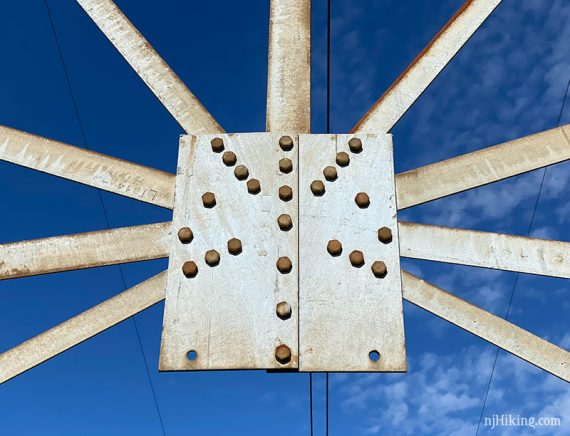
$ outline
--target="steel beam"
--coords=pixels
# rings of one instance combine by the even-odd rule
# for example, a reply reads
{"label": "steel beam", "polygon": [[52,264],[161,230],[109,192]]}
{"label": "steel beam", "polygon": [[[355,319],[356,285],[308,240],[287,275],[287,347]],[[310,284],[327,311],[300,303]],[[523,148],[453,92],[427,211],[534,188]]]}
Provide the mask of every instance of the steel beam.
{"label": "steel beam", "polygon": [[111,0],[76,0],[146,84],[185,131],[189,134],[197,134],[223,132],[223,130],[217,122],[153,48],[150,44]]}
{"label": "steel beam", "polygon": [[80,148],[44,138],[11,128],[0,126],[0,160],[12,163],[111,192],[127,197],[163,207],[173,209],[174,199],[175,175]]}
{"label": "steel beam", "polygon": [[568,382],[570,381],[570,353],[563,349],[509,322],[463,300],[407,272],[402,271],[404,299],[417,306],[475,335]]}
{"label": "steel beam", "polygon": [[398,78],[385,93],[363,117],[352,130],[352,132],[377,133],[390,131],[398,121],[435,79],[499,4],[503,0],[467,0],[461,8],[422,51],[411,64]]}
{"label": "steel beam", "polygon": [[398,210],[403,209],[494,182],[570,159],[570,124],[561,127],[549,130],[439,162],[401,173],[396,176]]}
{"label": "steel beam", "polygon": [[18,242],[0,245],[0,280],[73,270],[154,259],[168,257],[168,243],[170,239],[170,232],[171,222],[129,227]]}
{"label": "steel beam", "polygon": [[163,272],[78,315],[27,341],[5,352],[0,355],[0,384],[5,382],[113,326],[164,299],[166,282],[166,273]]}
{"label": "steel beam", "polygon": [[310,133],[310,97],[311,89],[310,84],[311,0],[271,0],[270,10],[269,59],[268,72],[267,117],[266,126],[268,131],[293,131],[299,133]]}

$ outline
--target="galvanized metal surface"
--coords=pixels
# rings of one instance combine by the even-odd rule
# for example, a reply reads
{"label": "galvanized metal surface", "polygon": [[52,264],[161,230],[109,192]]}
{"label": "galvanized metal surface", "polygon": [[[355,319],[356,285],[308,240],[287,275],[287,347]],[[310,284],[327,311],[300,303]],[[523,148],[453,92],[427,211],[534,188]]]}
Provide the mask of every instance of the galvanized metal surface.
{"label": "galvanized metal surface", "polygon": [[[297,179],[298,145],[296,136],[291,151],[284,151],[279,144],[281,135],[269,133],[191,136],[181,137],[174,214],[160,364],[160,370],[296,368],[298,360],[298,222],[298,183]],[[288,346],[293,353],[289,364],[279,364],[275,356],[276,347],[282,344]],[[291,317],[283,321],[276,315],[276,306],[283,301],[292,305]],[[193,233],[193,242],[182,244],[175,232],[181,227],[190,227]],[[277,218],[286,213],[292,218],[292,229],[285,231],[280,229]],[[233,172],[240,163],[249,169],[249,181],[239,180]],[[281,274],[277,264],[280,257],[288,257],[293,270]],[[212,266],[207,264],[205,257],[209,250],[215,250],[220,256],[219,264]],[[289,158],[293,163],[293,170],[285,175],[279,169],[279,160]],[[210,142],[216,137],[224,140],[224,152],[214,152]],[[228,242],[235,238],[241,240],[241,250],[230,252]],[[248,184],[254,180],[260,181],[260,191],[248,192]],[[187,358],[188,351],[196,351],[197,357],[194,361]],[[287,197],[284,187],[291,188],[292,200]],[[182,269],[185,262],[195,262],[186,266],[187,279]]]}
{"label": "galvanized metal surface", "polygon": [[172,209],[174,201],[174,195],[175,175],[69,145],[6,127],[0,125],[0,159],[9,162],[94,187],[108,191],[127,197],[164,207]]}
{"label": "galvanized metal surface", "polygon": [[398,174],[396,178],[398,210],[400,210],[436,199],[501,180],[520,174],[570,159],[570,124],[561,127],[549,130],[470,153]]}
{"label": "galvanized metal surface", "polygon": [[116,296],[104,302],[5,352],[0,355],[0,384],[16,376],[90,338],[147,308],[159,302],[164,298],[167,273],[163,272]]}
{"label": "galvanized metal surface", "polygon": [[407,272],[402,271],[403,289],[404,298],[411,303],[416,305],[509,352],[546,371],[570,383],[570,353],[563,349],[546,341],[511,323],[471,304]]}
{"label": "galvanized metal surface", "polygon": [[570,278],[570,243],[565,242],[530,238],[526,237],[484,232],[404,222],[400,222],[400,254],[405,257],[496,269],[565,278]]}
{"label": "galvanized metal surface", "polygon": [[217,122],[153,48],[150,44],[111,0],[76,0],[146,84],[186,132],[192,134],[223,132],[223,130]]}
{"label": "galvanized metal surface", "polygon": [[18,242],[0,245],[0,280],[94,267],[147,260],[168,257],[171,223],[160,223],[55,237]]}
{"label": "galvanized metal surface", "polygon": [[463,6],[442,29],[386,92],[362,118],[352,130],[352,132],[374,133],[390,131],[399,120],[442,71],[463,46],[501,2],[503,0],[466,0]]}
{"label": "galvanized metal surface", "polygon": [[[300,135],[300,302],[300,371],[406,371],[406,359],[402,307],[402,299],[391,135],[357,135],[362,145],[362,152],[358,141],[350,150],[349,142],[355,135]],[[376,278],[371,268],[376,261],[385,263],[388,272],[384,278]],[[378,230],[383,227],[391,229],[393,238],[388,244],[379,241]],[[329,166],[336,167],[338,178],[327,182],[322,171]],[[346,152],[351,159],[347,167],[337,166],[336,159],[339,152]],[[315,180],[325,182],[325,191],[315,194],[310,187]],[[342,253],[335,249],[326,251],[330,240],[342,243]],[[376,362],[369,358],[370,351],[379,351],[381,358]],[[359,266],[364,256],[364,266]]]}
{"label": "galvanized metal surface", "polygon": [[299,133],[310,133],[310,103],[311,89],[310,84],[311,38],[311,0],[270,0],[270,22],[267,109],[267,119],[266,123],[267,131],[293,131]]}

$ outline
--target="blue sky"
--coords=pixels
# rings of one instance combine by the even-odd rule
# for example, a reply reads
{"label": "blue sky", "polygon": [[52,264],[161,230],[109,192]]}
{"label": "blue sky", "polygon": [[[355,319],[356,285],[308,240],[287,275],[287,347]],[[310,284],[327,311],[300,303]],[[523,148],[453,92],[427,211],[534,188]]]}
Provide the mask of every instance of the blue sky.
{"label": "blue sky", "polygon": [[[167,171],[175,171],[180,128],[75,2],[50,1],[88,141],[83,144],[42,0],[22,0],[4,4],[0,36],[4,65],[0,72],[0,123]],[[402,171],[556,126],[570,69],[570,4],[565,0],[506,0],[394,129],[396,171]],[[406,303],[405,314],[409,374],[332,375],[330,389],[330,434],[475,434],[496,348]],[[159,435],[161,431],[132,320],[128,320],[0,387],[0,435],[58,434]],[[150,1],[120,0],[116,2],[228,132],[264,130],[267,59],[268,1]],[[157,373],[163,307],[162,303],[136,316],[167,435],[198,434],[309,434],[307,374],[267,374],[263,372]],[[333,132],[347,132],[462,3],[458,0],[395,1],[332,0],[332,37],[331,116]],[[0,162],[0,188],[4,194],[0,217],[0,243],[106,228],[96,190]],[[6,350],[123,290],[118,268],[110,267],[0,282],[0,350]],[[543,172],[539,171],[405,211],[399,218],[426,223],[526,235]],[[484,415],[561,416],[561,428],[536,429],[504,428],[502,434],[570,434],[570,390],[567,384],[501,351]],[[511,321],[568,349],[570,345],[568,285],[564,280],[520,275],[510,315]],[[504,316],[515,276],[509,273],[418,261],[403,261],[409,270],[496,314]],[[570,163],[552,166],[547,172],[532,232],[537,237],[568,240]],[[325,131],[326,2],[313,1],[313,132]],[[103,192],[112,227],[170,220],[171,212]],[[165,269],[165,260],[124,266],[128,287]],[[324,431],[324,375],[315,375],[315,434]],[[570,123],[570,107],[567,103],[561,123]]]}

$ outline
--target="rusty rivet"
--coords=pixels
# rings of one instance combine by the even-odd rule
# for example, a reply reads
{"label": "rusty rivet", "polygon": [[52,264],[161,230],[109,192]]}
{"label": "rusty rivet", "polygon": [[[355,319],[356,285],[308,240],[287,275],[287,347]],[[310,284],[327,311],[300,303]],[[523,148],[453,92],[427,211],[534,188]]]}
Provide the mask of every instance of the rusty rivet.
{"label": "rusty rivet", "polygon": [[287,214],[283,214],[278,217],[277,221],[279,226],[281,230],[286,231],[290,230],[292,228],[293,224],[291,216]]}
{"label": "rusty rivet", "polygon": [[223,139],[219,138],[215,138],[211,140],[211,142],[212,150],[217,153],[219,153],[223,151],[224,149],[224,144]]}
{"label": "rusty rivet", "polygon": [[365,262],[363,253],[359,250],[355,250],[350,253],[349,258],[350,261],[353,266],[359,268],[363,266]]}
{"label": "rusty rivet", "polygon": [[384,262],[382,261],[375,261],[372,266],[371,268],[373,273],[375,277],[380,278],[384,278],[387,274],[387,268]]}
{"label": "rusty rivet", "polygon": [[293,193],[292,188],[286,185],[279,187],[279,196],[282,201],[290,201],[293,197]]}
{"label": "rusty rivet", "polygon": [[359,208],[367,208],[370,204],[369,196],[365,193],[361,192],[356,195],[355,200],[355,201]]}
{"label": "rusty rivet", "polygon": [[239,165],[235,168],[234,173],[235,177],[239,180],[244,180],[248,178],[249,174],[248,168],[243,165]]}
{"label": "rusty rivet", "polygon": [[232,166],[236,164],[237,160],[237,158],[234,152],[228,151],[224,153],[222,157],[223,163],[227,166]]}
{"label": "rusty rivet", "polygon": [[279,161],[279,168],[281,172],[286,173],[286,174],[291,172],[293,168],[293,164],[291,160],[292,159],[284,158]]}
{"label": "rusty rivet", "polygon": [[287,257],[284,256],[279,258],[276,264],[277,268],[282,274],[286,274],[292,271],[292,264],[291,260]]}
{"label": "rusty rivet", "polygon": [[323,171],[323,175],[327,181],[335,181],[338,177],[336,168],[332,166],[327,166]]}
{"label": "rusty rivet", "polygon": [[327,245],[327,250],[331,256],[339,256],[342,252],[342,245],[340,241],[336,240],[330,240]]}
{"label": "rusty rivet", "polygon": [[289,319],[291,316],[292,312],[291,305],[284,301],[279,303],[278,303],[276,307],[276,313],[279,318],[283,320]]}
{"label": "rusty rivet", "polygon": [[183,264],[182,270],[185,277],[190,278],[195,278],[198,273],[198,268],[195,262],[191,261],[188,261]]}
{"label": "rusty rivet", "polygon": [[310,187],[312,192],[315,196],[323,196],[325,192],[325,186],[323,182],[319,180],[316,180],[311,183]]}
{"label": "rusty rivet", "polygon": [[292,150],[294,143],[293,144],[293,139],[289,136],[282,136],[279,141],[279,144],[283,151],[288,151]]}
{"label": "rusty rivet", "polygon": [[212,208],[216,205],[216,201],[215,196],[212,192],[208,192],[202,195],[202,197],[203,205],[207,208]]}
{"label": "rusty rivet", "polygon": [[193,239],[193,234],[192,230],[188,227],[182,227],[178,232],[178,237],[180,241],[181,242],[185,244],[190,243]]}
{"label": "rusty rivet", "polygon": [[283,344],[278,346],[277,346],[275,350],[275,357],[277,361],[281,364],[288,364],[291,360],[291,351],[289,347]]}
{"label": "rusty rivet", "polygon": [[241,253],[242,251],[242,244],[240,240],[236,238],[233,238],[229,240],[227,245],[229,253],[233,255],[237,255]]}
{"label": "rusty rivet", "polygon": [[378,230],[378,237],[379,241],[385,244],[391,243],[392,239],[392,232],[390,228],[386,227],[383,227]]}
{"label": "rusty rivet", "polygon": [[205,261],[209,266],[213,267],[218,265],[220,261],[220,257],[219,253],[215,250],[210,250],[205,253]]}
{"label": "rusty rivet", "polygon": [[350,162],[350,158],[348,154],[345,152],[338,152],[336,156],[336,162],[339,166],[344,167],[348,166]]}
{"label": "rusty rivet", "polygon": [[352,153],[358,153],[362,152],[363,148],[362,145],[362,141],[358,138],[353,138],[349,140],[349,147]]}
{"label": "rusty rivet", "polygon": [[252,194],[257,194],[259,193],[261,189],[259,180],[255,179],[250,179],[247,183],[248,192]]}

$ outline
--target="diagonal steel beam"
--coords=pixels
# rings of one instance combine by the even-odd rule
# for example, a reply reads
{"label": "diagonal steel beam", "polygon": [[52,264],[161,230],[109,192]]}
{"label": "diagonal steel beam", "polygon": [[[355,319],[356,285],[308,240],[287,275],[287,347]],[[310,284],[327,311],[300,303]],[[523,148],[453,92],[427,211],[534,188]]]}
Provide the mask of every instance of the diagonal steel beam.
{"label": "diagonal steel beam", "polygon": [[397,196],[397,204],[399,210],[417,205],[453,194],[501,180],[570,159],[570,124],[561,127],[545,131],[501,144],[401,173],[396,176]]}
{"label": "diagonal steel beam", "polygon": [[92,337],[164,299],[166,283],[166,272],[163,272],[78,315],[27,341],[5,352],[0,355],[0,384],[36,366]]}
{"label": "diagonal steel beam", "polygon": [[189,134],[199,134],[224,132],[217,122],[153,48],[149,43],[111,0],[76,0],[146,84],[185,131]]}
{"label": "diagonal steel beam", "polygon": [[404,298],[411,303],[471,333],[568,382],[570,381],[570,353],[563,349],[532,334],[509,322],[463,300],[407,272],[402,271],[403,287]]}
{"label": "diagonal steel beam", "polygon": [[25,241],[0,245],[0,280],[95,267],[148,260],[168,257],[168,248],[171,222],[137,226]]}
{"label": "diagonal steel beam", "polygon": [[267,111],[266,131],[294,131],[300,133],[310,133],[310,101],[311,85],[310,80],[311,0],[271,0],[270,7],[270,24],[269,47]]}
{"label": "diagonal steel beam", "polygon": [[519,236],[500,234],[404,222],[399,222],[400,248],[400,254],[404,257],[503,270],[564,278],[570,278],[570,260],[567,255],[570,251],[570,243],[566,242],[538,239]]}
{"label": "diagonal steel beam", "polygon": [[84,184],[138,200],[163,207],[172,209],[174,201],[175,175],[66,144],[44,138],[11,128],[0,126],[0,160],[12,163]]}
{"label": "diagonal steel beam", "polygon": [[422,51],[411,64],[396,80],[385,93],[363,117],[351,131],[377,133],[390,131],[399,120],[442,71],[499,4],[503,0],[466,0],[461,8]]}

